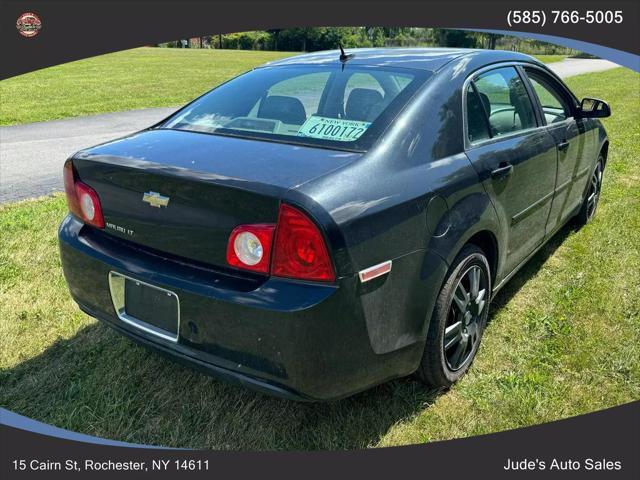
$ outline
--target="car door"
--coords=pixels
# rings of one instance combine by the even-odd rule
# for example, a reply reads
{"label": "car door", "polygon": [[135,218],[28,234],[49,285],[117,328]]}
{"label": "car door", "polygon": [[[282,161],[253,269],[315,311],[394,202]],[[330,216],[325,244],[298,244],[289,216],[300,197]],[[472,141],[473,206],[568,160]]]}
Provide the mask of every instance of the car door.
{"label": "car door", "polygon": [[501,243],[507,247],[506,254],[501,255],[503,266],[502,270],[506,275],[519,265],[544,239],[546,226],[552,202],[556,180],[557,158],[555,139],[544,128],[540,128],[541,122],[520,70],[513,65],[508,65],[481,71],[470,78],[465,89],[466,115],[466,153],[478,172],[485,189],[492,200],[503,227]]}
{"label": "car door", "polygon": [[555,194],[547,226],[547,234],[553,233],[581,203],[585,185],[591,165],[587,153],[590,149],[585,119],[577,119],[573,116],[576,109],[575,101],[571,94],[556,80],[542,69],[533,67],[523,67],[534,93],[534,100],[540,110],[541,117],[544,127],[554,139],[557,147],[558,155],[558,171],[555,189]]}

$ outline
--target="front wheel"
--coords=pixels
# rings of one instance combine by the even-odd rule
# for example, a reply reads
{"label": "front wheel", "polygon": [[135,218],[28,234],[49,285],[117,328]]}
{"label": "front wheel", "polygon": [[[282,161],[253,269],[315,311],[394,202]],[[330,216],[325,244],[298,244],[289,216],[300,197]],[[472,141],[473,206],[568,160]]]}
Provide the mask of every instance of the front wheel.
{"label": "front wheel", "polygon": [[599,202],[602,184],[604,165],[604,160],[601,154],[590,178],[586,196],[579,212],[576,216],[577,223],[581,226],[587,224],[594,218]]}
{"label": "front wheel", "polygon": [[491,278],[488,260],[482,250],[474,245],[466,245],[454,261],[452,268],[438,296],[428,331],[424,354],[416,375],[426,383],[434,387],[449,387],[465,374],[469,368],[477,352],[486,323],[491,293]]}

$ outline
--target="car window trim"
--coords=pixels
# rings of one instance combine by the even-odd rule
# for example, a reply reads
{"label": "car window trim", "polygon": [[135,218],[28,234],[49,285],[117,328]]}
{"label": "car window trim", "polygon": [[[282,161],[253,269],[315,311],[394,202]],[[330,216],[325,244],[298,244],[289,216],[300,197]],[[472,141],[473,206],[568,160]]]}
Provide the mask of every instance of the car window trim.
{"label": "car window trim", "polygon": [[537,95],[530,81],[521,65],[516,65],[515,67],[522,81],[529,96],[534,112],[536,118],[536,122],[539,127],[546,126],[546,119]]}

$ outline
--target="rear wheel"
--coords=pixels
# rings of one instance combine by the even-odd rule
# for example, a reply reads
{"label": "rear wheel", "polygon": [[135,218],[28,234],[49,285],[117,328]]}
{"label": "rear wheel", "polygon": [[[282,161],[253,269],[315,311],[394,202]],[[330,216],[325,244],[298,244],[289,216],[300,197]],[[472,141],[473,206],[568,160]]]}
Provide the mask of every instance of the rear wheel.
{"label": "rear wheel", "polygon": [[422,360],[417,372],[418,378],[434,387],[449,387],[461,377],[469,368],[477,352],[486,323],[491,292],[491,280],[489,264],[483,251],[474,245],[466,245],[456,258],[445,282],[440,291],[429,327],[425,349]]}
{"label": "rear wheel", "polygon": [[602,154],[601,154],[590,178],[586,195],[581,208],[576,217],[577,225],[584,225],[590,222],[594,217],[598,206],[602,184],[604,165],[604,160]]}

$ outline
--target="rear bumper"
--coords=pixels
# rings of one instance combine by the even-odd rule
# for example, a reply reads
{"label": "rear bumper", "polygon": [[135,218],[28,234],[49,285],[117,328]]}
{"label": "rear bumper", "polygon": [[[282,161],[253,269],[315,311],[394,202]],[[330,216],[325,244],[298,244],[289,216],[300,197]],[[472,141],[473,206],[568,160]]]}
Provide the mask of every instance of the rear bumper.
{"label": "rear bumper", "polygon": [[[95,230],[68,216],[60,226],[59,239],[63,270],[72,296],[83,311],[143,344],[158,350],[207,373],[272,395],[299,400],[330,400],[347,396],[389,379],[406,375],[414,371],[422,353],[423,343],[417,342],[389,353],[378,354],[373,351],[359,295],[357,277],[340,279],[336,286],[289,281],[276,278],[252,279],[169,260]],[[107,279],[111,270],[172,291],[179,297],[181,316],[177,342],[168,341],[120,321],[114,309]]]}
{"label": "rear bumper", "polygon": [[143,346],[154,350],[183,364],[196,369],[210,376],[260,392],[285,399],[299,401],[313,401],[314,399],[305,396],[286,387],[215,365],[201,360],[180,349],[175,348],[175,346],[166,346],[145,336],[124,327],[123,323],[115,318],[93,310],[81,304],[78,304],[80,309],[89,315],[99,320]]}

